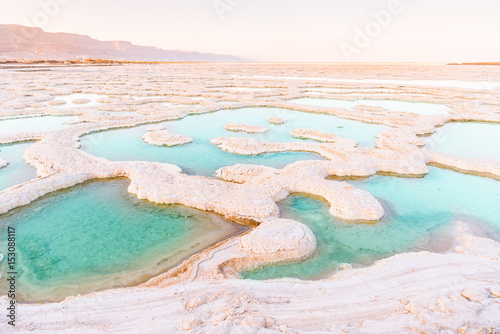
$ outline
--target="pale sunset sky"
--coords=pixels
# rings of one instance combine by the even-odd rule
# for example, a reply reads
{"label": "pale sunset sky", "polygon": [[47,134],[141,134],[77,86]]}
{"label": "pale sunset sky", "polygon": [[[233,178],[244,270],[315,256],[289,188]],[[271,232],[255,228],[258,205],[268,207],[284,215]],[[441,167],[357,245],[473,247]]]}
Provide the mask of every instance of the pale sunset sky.
{"label": "pale sunset sky", "polygon": [[500,61],[500,44],[498,36],[500,29],[500,0],[215,0],[0,0],[0,24],[15,24],[38,26],[49,32],[67,32],[87,35],[100,40],[124,40],[140,45],[154,46],[165,49],[176,49],[237,55],[243,58],[264,61],[334,62],[350,61],[369,62],[442,62]]}

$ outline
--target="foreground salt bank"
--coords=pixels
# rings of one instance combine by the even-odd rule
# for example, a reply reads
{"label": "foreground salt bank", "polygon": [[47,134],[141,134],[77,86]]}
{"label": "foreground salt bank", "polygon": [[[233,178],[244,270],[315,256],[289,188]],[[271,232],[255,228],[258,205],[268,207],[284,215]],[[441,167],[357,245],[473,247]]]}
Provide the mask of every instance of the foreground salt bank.
{"label": "foreground salt bank", "polygon": [[[440,168],[448,173],[471,174],[473,185],[489,180],[484,186],[492,194],[483,200],[495,202],[500,174],[499,161],[456,156],[437,149],[443,143],[433,138],[444,124],[470,124],[465,121],[488,122],[492,127],[500,121],[500,98],[494,91],[412,85],[407,80],[434,79],[434,71],[442,73],[443,68],[431,67],[427,79],[409,67],[401,77],[405,84],[359,81],[381,73],[392,73],[395,68],[378,66],[357,68],[303,65],[304,78],[280,75],[281,71],[292,73],[297,65],[239,65],[238,75],[219,75],[229,64],[153,66],[154,75],[135,65],[98,72],[93,68],[65,69],[44,73],[7,72],[5,79],[15,83],[2,92],[1,114],[6,118],[25,116],[79,116],[58,129],[2,134],[0,150],[10,144],[30,146],[22,152],[24,161],[37,171],[38,178],[18,170],[21,182],[0,192],[0,217],[4,223],[15,210],[28,212],[42,196],[60,196],[59,191],[96,179],[127,178],[128,193],[147,203],[174,204],[215,213],[252,229],[219,242],[211,247],[185,255],[183,262],[135,287],[111,289],[66,299],[56,304],[20,304],[20,310],[28,320],[20,320],[17,332],[29,331],[32,322],[44,328],[66,317],[66,311],[45,311],[71,309],[70,316],[87,319],[83,322],[71,321],[75,329],[101,331],[94,326],[101,323],[116,330],[130,329],[134,305],[143,301],[150,312],[167,312],[172,316],[148,319],[150,330],[217,332],[239,327],[247,331],[317,330],[338,332],[379,331],[389,328],[402,332],[440,328],[452,330],[492,330],[498,326],[499,245],[496,240],[500,221],[494,209],[485,215],[475,213],[475,205],[462,217],[450,217],[439,238],[446,247],[403,247],[378,258],[396,255],[376,262],[352,262],[347,257],[320,275],[321,280],[296,281],[293,277],[276,281],[254,281],[241,279],[241,273],[266,268],[306,263],[320,252],[324,240],[304,222],[295,220],[276,204],[294,194],[323,199],[329,205],[328,214],[344,225],[365,224],[369,239],[370,228],[390,224],[398,208],[392,197],[383,198],[376,185],[358,183],[365,177],[404,178],[419,184]],[[485,68],[446,68],[449,79],[468,77],[473,82]],[[319,92],[322,98],[354,102],[343,107],[299,103],[305,98],[316,99]],[[77,96],[79,100],[64,108],[51,101],[82,92],[93,99]],[[407,110],[393,110],[406,104],[388,103],[386,107],[371,100],[418,102]],[[349,83],[330,80],[343,72],[352,73],[356,82]],[[222,164],[212,164],[208,150],[224,158]],[[56,84],[74,72],[73,79],[62,88]],[[238,124],[234,129],[256,133],[226,131],[226,124]],[[500,81],[500,73],[488,71],[490,78]],[[196,76],[196,72],[210,70],[214,75]],[[428,104],[432,112],[416,112]],[[26,86],[35,74],[35,87]],[[197,157],[204,157],[207,163],[197,164]],[[138,159],[145,150],[150,156]],[[95,305],[105,311],[94,313]],[[266,76],[254,76],[257,69]],[[117,83],[103,86],[104,80]],[[420,252],[400,253],[410,250],[424,250]],[[189,132],[198,123],[199,130]],[[290,310],[308,310],[310,314]],[[56,324],[52,331],[63,329]],[[347,305],[366,305],[361,308]]]}

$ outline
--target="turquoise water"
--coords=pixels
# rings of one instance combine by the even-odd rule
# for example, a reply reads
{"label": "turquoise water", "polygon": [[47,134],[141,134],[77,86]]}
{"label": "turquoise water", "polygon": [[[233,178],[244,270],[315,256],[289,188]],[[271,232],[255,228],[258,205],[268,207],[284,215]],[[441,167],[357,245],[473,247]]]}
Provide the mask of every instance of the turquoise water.
{"label": "turquoise water", "polygon": [[424,115],[443,114],[448,114],[449,109],[446,105],[420,102],[397,101],[393,100],[372,100],[368,99],[360,100],[354,100],[350,101],[346,100],[329,99],[323,98],[298,98],[290,101],[294,103],[320,107],[332,107],[348,109],[352,109],[357,105],[363,105],[381,107],[388,109],[389,111],[393,111],[413,113]]}
{"label": "turquoise water", "polygon": [[[319,155],[305,152],[293,152],[264,154],[256,156],[237,155],[222,151],[210,143],[210,139],[223,136],[228,137],[248,137],[270,142],[284,142],[301,141],[290,136],[290,132],[297,128],[310,128],[333,132],[357,140],[361,146],[373,147],[378,133],[382,132],[388,127],[362,123],[338,118],[330,115],[314,114],[275,108],[243,108],[232,110],[223,110],[208,114],[188,116],[180,120],[161,123],[166,129],[178,134],[186,135],[193,138],[194,142],[189,144],[175,147],[159,147],[150,145],[142,141],[141,137],[149,126],[109,131],[89,135],[81,138],[82,148],[89,153],[115,161],[136,160],[165,162],[175,164],[182,168],[184,173],[208,176],[213,176],[215,169],[240,163],[259,164],[280,168],[299,160],[315,160],[322,159]],[[224,130],[224,126],[230,123],[242,123],[268,127],[270,131],[263,134],[249,134],[242,132],[237,133]],[[267,118],[276,117],[286,118],[288,122],[284,125],[273,125],[268,123]]]}
{"label": "turquoise water", "polygon": [[0,169],[0,191],[15,185],[28,181],[37,177],[36,169],[27,164],[23,159],[23,153],[34,143],[22,143],[6,145],[0,145],[0,157],[10,163],[8,166]]}
{"label": "turquoise water", "polygon": [[[8,166],[0,170],[0,191],[12,186],[25,182],[37,177],[36,173],[36,169],[24,162],[23,157],[24,153],[34,142],[22,143],[18,143],[6,145],[0,145],[0,158],[10,162]],[[40,116],[36,117],[29,117],[13,119],[0,119],[0,135],[13,135],[32,132],[46,132],[58,130],[66,126],[65,122],[78,119],[78,117],[72,116]]]}
{"label": "turquoise water", "polygon": [[[160,206],[141,201],[127,192],[128,180],[113,180],[105,182],[93,182],[45,197],[28,206],[0,216],[0,251],[5,254],[7,226],[15,227],[16,231],[17,259],[17,287],[20,298],[27,301],[60,300],[69,295],[86,293],[104,288],[137,284],[173,266],[185,258],[233,234],[241,232],[240,228],[216,215],[178,206]],[[5,295],[5,284],[0,282],[0,293]],[[6,267],[4,259],[0,268],[5,277]]]}
{"label": "turquoise water", "polygon": [[65,122],[74,120],[79,118],[72,116],[40,116],[38,117],[31,117],[14,119],[0,120],[0,134],[5,135],[12,135],[21,133],[36,132],[46,132],[51,131],[58,130],[65,126]]}
{"label": "turquoise water", "polygon": [[282,216],[299,221],[309,226],[316,235],[318,242],[318,250],[312,258],[302,262],[294,264],[271,266],[243,273],[243,277],[253,279],[266,279],[284,277],[317,278],[339,268],[339,264],[367,265],[378,259],[385,258],[398,253],[423,249],[439,251],[447,249],[450,245],[448,239],[444,236],[454,222],[461,221],[470,224],[484,236],[498,240],[500,229],[500,212],[497,207],[500,202],[500,182],[491,179],[462,174],[430,167],[430,172],[425,178],[401,178],[382,176],[374,176],[362,181],[348,181],[354,186],[370,192],[384,205],[386,216],[382,221],[374,225],[354,224],[345,223],[329,215],[327,205],[321,201],[299,196],[291,196],[279,204]]}
{"label": "turquoise water", "polygon": [[477,159],[486,159],[500,161],[500,124],[472,122],[457,122],[455,123],[449,123],[440,128],[430,137],[423,138],[427,149],[459,157]]}

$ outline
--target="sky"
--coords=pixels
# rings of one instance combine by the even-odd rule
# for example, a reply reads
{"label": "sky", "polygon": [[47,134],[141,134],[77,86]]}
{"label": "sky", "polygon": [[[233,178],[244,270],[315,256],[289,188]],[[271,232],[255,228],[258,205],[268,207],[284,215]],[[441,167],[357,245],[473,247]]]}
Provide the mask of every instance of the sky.
{"label": "sky", "polygon": [[500,43],[498,37],[500,30],[500,0],[495,0],[0,0],[0,24],[19,24],[39,27],[49,32],[67,32],[87,35],[100,40],[124,40],[140,45],[154,46],[165,49],[187,50],[235,55],[248,59],[263,61],[309,62],[455,62],[500,61]]}

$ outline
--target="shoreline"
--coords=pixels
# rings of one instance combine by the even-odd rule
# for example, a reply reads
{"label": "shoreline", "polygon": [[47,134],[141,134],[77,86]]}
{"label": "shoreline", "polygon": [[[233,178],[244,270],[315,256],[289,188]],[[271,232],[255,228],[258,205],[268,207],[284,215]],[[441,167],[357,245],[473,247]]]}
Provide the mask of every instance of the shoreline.
{"label": "shoreline", "polygon": [[[444,254],[423,252],[399,254],[377,262],[369,267],[343,270],[328,278],[308,282],[295,279],[284,279],[265,281],[257,281],[234,279],[199,279],[183,284],[171,284],[151,285],[94,292],[83,296],[69,297],[60,303],[40,304],[19,304],[19,311],[43,328],[50,323],[62,321],[63,313],[48,311],[67,308],[73,310],[75,316],[87,318],[87,322],[78,324],[76,328],[92,333],[101,331],[99,323],[116,330],[135,329],[151,333],[161,329],[171,332],[186,330],[206,331],[215,326],[221,329],[237,327],[250,333],[264,326],[269,333],[278,333],[288,330],[331,332],[386,331],[390,328],[402,333],[411,333],[407,326],[419,328],[423,316],[428,326],[454,326],[465,330],[494,328],[483,319],[481,323],[469,322],[469,326],[462,326],[463,318],[471,319],[476,314],[478,302],[493,310],[498,300],[498,277],[500,270],[498,259],[488,259],[480,254],[494,254],[500,244],[472,236],[465,225],[456,225],[457,234],[454,243],[454,250]],[[140,319],[148,322],[148,329],[144,330],[140,324],[132,325],[126,320],[127,315],[136,314],[134,301],[146,302],[148,312],[168,312],[169,317],[152,318],[142,311]],[[15,328],[16,332],[24,333],[33,329],[28,323]],[[307,308],[314,316],[309,313],[290,311],[293,305]],[[350,308],[345,306],[354,303],[364,303],[362,308]],[[333,318],[322,311],[326,307],[337,315]],[[326,298],[330,291],[335,291],[337,298]],[[6,300],[2,297],[0,304],[5,305]],[[476,275],[463,276],[463,272]],[[436,264],[442,269],[432,269]],[[269,309],[269,302],[276,306]],[[448,315],[443,320],[442,313]]]}

